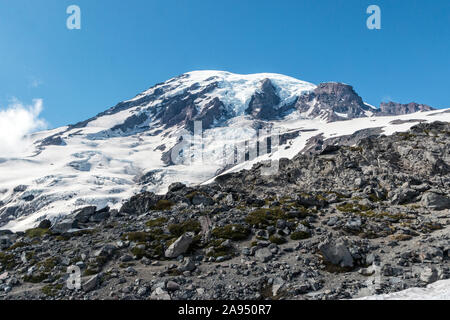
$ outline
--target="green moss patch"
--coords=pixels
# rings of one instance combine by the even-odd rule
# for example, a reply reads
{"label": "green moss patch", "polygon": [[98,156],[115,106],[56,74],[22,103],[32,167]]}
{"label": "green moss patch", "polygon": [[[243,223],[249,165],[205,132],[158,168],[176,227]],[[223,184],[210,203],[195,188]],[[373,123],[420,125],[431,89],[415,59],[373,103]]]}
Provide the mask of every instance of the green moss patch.
{"label": "green moss patch", "polygon": [[222,246],[223,241],[215,241],[211,242],[209,247],[211,248],[212,246],[213,250],[209,250],[209,252],[207,254],[208,257],[212,257],[216,258],[221,257],[229,257],[233,252],[232,248],[227,246]]}
{"label": "green moss patch", "polygon": [[355,203],[345,203],[347,204],[338,205],[337,208],[339,211],[347,213],[358,213],[371,210],[370,209],[370,208],[364,205],[359,204]]}
{"label": "green moss patch", "polygon": [[168,200],[160,200],[153,206],[152,210],[164,211],[165,210],[170,210],[174,204],[174,203]]}
{"label": "green moss patch", "polygon": [[290,236],[291,239],[294,240],[301,240],[310,238],[310,233],[301,231],[294,231]]}
{"label": "green moss patch", "polygon": [[273,235],[269,237],[269,241],[272,243],[279,245],[286,243],[288,241],[285,238],[277,235]]}
{"label": "green moss patch", "polygon": [[14,243],[13,245],[9,247],[6,251],[10,251],[15,250],[15,249],[24,247],[28,246],[28,244],[24,242],[19,241],[19,242]]}
{"label": "green moss patch", "polygon": [[218,227],[212,230],[212,235],[218,238],[234,240],[235,241],[244,240],[248,238],[250,234],[250,230],[247,228],[241,225],[234,224],[230,224],[222,227]]}
{"label": "green moss patch", "polygon": [[154,239],[150,233],[144,232],[130,232],[123,235],[122,236],[122,240],[127,240],[139,243],[143,243],[154,240]]}
{"label": "green moss patch", "polygon": [[178,237],[182,235],[187,232],[192,232],[197,233],[201,231],[201,226],[200,224],[197,220],[191,219],[178,224],[170,224],[168,228],[171,234]]}
{"label": "green moss patch", "polygon": [[34,228],[25,231],[25,235],[30,238],[40,238],[47,234],[51,234],[51,231],[48,229],[38,228]]}
{"label": "green moss patch", "polygon": [[40,289],[46,295],[52,297],[56,296],[59,290],[63,289],[63,284],[57,284],[55,285],[47,285]]}
{"label": "green moss patch", "polygon": [[278,207],[273,208],[262,208],[255,210],[248,214],[245,220],[248,224],[253,225],[260,225],[264,226],[275,225],[278,219],[287,219],[288,217],[282,209]]}
{"label": "green moss patch", "polygon": [[37,273],[39,274],[25,275],[24,278],[23,278],[25,282],[34,283],[40,283],[45,280],[49,277],[49,274],[47,273]]}
{"label": "green moss patch", "polygon": [[160,218],[153,219],[146,222],[146,226],[151,227],[162,227],[168,220],[168,219],[164,217],[160,217]]}
{"label": "green moss patch", "polygon": [[37,267],[39,268],[42,267],[44,268],[44,272],[48,272],[52,271],[55,266],[57,265],[58,261],[56,258],[52,257],[51,257],[41,262],[37,263]]}
{"label": "green moss patch", "polygon": [[7,253],[0,252],[0,264],[4,269],[9,270],[13,269],[17,264],[15,261],[15,259],[14,255],[10,254],[5,254]]}

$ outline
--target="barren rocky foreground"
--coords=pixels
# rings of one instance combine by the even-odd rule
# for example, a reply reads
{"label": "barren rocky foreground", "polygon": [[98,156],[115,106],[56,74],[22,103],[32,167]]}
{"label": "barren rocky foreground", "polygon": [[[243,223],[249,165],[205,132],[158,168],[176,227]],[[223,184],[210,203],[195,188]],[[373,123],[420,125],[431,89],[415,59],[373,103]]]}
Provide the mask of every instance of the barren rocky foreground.
{"label": "barren rocky foreground", "polygon": [[[255,165],[251,170],[220,176],[210,185],[190,187],[177,183],[171,185],[167,194],[141,193],[128,200],[119,211],[90,207],[78,210],[64,220],[53,223],[44,219],[38,228],[16,233],[6,230],[0,231],[0,299],[346,299],[393,292],[412,287],[421,287],[438,280],[450,278],[449,259],[450,235],[450,124],[442,122],[415,125],[410,131],[389,136],[363,138],[354,146],[326,146],[298,156],[291,160],[281,158],[279,172],[274,176],[262,176],[259,171],[264,164]],[[67,287],[68,269],[71,265],[80,268],[82,285],[79,291]]]}

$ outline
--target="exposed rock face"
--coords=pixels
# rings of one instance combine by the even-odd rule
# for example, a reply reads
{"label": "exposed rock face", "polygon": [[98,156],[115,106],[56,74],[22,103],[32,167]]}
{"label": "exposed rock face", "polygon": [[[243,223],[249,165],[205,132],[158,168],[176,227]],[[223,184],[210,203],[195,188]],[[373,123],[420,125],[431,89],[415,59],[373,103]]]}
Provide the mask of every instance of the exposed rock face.
{"label": "exposed rock face", "polygon": [[276,108],[280,103],[281,101],[276,92],[275,88],[270,80],[271,79],[264,79],[261,85],[260,92],[257,92],[253,95],[248,108],[246,111],[247,113],[252,115],[255,119],[270,120],[276,119],[280,115]]}
{"label": "exposed rock face", "polygon": [[359,130],[354,133],[350,135],[347,135],[325,139],[322,134],[315,136],[311,138],[307,141],[306,145],[302,151],[302,153],[307,154],[322,154],[331,153],[336,151],[342,146],[352,146],[356,144],[360,141],[365,138],[372,137],[377,137],[381,135],[383,131],[382,128],[369,128],[367,129]]}
{"label": "exposed rock face", "polygon": [[202,126],[204,129],[208,129],[212,127],[221,120],[223,121],[230,117],[231,115],[227,110],[223,103],[220,99],[216,97],[205,105],[201,112],[194,117],[188,121],[187,128],[191,131],[193,131],[193,127],[194,121],[202,121]]}
{"label": "exposed rock face", "polygon": [[362,99],[354,90],[352,86],[340,83],[321,83],[313,92],[300,96],[295,107],[305,116],[309,118],[319,117],[330,122],[341,120],[361,117],[365,117],[366,115],[365,111],[369,109],[364,103]]}
{"label": "exposed rock face", "polygon": [[110,130],[114,132],[117,131],[124,133],[135,130],[139,128],[142,128],[142,126],[148,119],[148,115],[144,114],[146,113],[142,113],[140,114],[135,114],[126,119],[122,124],[114,126]]}
{"label": "exposed rock face", "polygon": [[87,223],[92,215],[94,214],[97,208],[95,207],[97,206],[88,206],[74,211],[75,219],[82,223]]}
{"label": "exposed rock face", "polygon": [[212,91],[217,87],[217,83],[213,83],[204,88],[201,91],[194,93],[189,92],[198,88],[200,86],[197,84],[192,87],[184,94],[175,97],[162,104],[162,112],[156,116],[160,119],[161,123],[167,128],[172,126],[181,124],[185,124],[194,119],[198,112],[196,105],[195,100],[205,94]]}
{"label": "exposed rock face", "polygon": [[435,110],[435,109],[427,105],[415,103],[416,102],[412,102],[408,104],[402,104],[394,102],[383,102],[380,104],[380,108],[378,112],[379,115],[401,115],[413,113],[421,111],[428,111]]}
{"label": "exposed rock face", "polygon": [[133,197],[123,205],[120,211],[123,213],[132,214],[142,214],[151,210],[162,197],[150,192],[142,193]]}
{"label": "exposed rock face", "polygon": [[62,146],[66,145],[66,144],[62,138],[58,135],[54,135],[44,139],[40,142],[39,146],[42,147],[53,145],[58,146]]}
{"label": "exposed rock face", "polygon": [[38,226],[39,229],[49,229],[51,226],[51,221],[46,219],[45,219],[41,221]]}

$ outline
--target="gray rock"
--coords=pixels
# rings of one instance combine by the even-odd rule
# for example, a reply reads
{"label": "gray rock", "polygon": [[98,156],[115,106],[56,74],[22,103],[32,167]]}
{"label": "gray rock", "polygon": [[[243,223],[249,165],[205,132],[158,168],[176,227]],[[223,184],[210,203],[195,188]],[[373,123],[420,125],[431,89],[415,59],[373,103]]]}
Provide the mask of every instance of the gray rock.
{"label": "gray rock", "polygon": [[174,243],[173,242],[165,252],[165,256],[168,258],[175,258],[184,253],[187,251],[190,245],[193,241],[194,235],[193,233],[187,233],[179,237]]}
{"label": "gray rock", "polygon": [[95,252],[94,251],[94,256],[99,257],[99,256],[104,257],[110,257],[117,249],[117,247],[111,244],[108,244],[103,247]]}
{"label": "gray rock", "polygon": [[255,255],[256,259],[262,262],[266,262],[270,260],[271,259],[273,255],[269,248],[263,248],[256,250]]}
{"label": "gray rock", "polygon": [[278,219],[276,223],[276,227],[279,229],[283,229],[286,225],[286,221],[283,219]]}
{"label": "gray rock", "polygon": [[309,228],[301,223],[300,222],[297,226],[295,231],[298,232],[302,232],[306,233],[311,234],[311,232]]}
{"label": "gray rock", "polygon": [[55,233],[57,233],[62,234],[74,229],[78,229],[78,220],[77,220],[73,218],[67,218],[57,223],[50,229]]}
{"label": "gray rock", "polygon": [[147,294],[148,290],[148,288],[146,287],[142,287],[138,289],[137,294],[140,296],[145,296]]}
{"label": "gray rock", "polygon": [[439,210],[450,209],[450,198],[446,196],[442,195],[432,192],[427,192],[423,194],[421,201],[422,205],[430,209],[435,210]]}
{"label": "gray rock", "polygon": [[188,258],[185,258],[183,264],[177,269],[182,272],[189,271],[193,271],[196,267],[195,263],[192,259]]}
{"label": "gray rock", "polygon": [[127,254],[125,255],[121,257],[120,256],[120,261],[123,262],[128,262],[133,260],[133,257],[130,255]]}
{"label": "gray rock", "polygon": [[205,196],[201,194],[197,194],[193,196],[192,200],[192,204],[195,205],[200,205],[202,204],[206,206],[212,205],[214,204],[214,200],[209,197]]}
{"label": "gray rock", "polygon": [[277,296],[280,291],[284,286],[285,282],[281,277],[278,277],[274,279],[272,287],[272,294],[273,296]]}
{"label": "gray rock", "polygon": [[84,283],[82,287],[85,292],[89,292],[93,290],[97,287],[99,283],[101,278],[100,274],[98,274],[91,277],[91,278]]}
{"label": "gray rock", "polygon": [[103,221],[109,218],[110,216],[109,208],[107,206],[107,210],[106,208],[94,213],[90,218],[89,221],[91,222],[98,223]]}
{"label": "gray rock", "polygon": [[159,287],[152,292],[152,293],[150,297],[151,300],[171,300],[171,298],[169,294],[163,289]]}
{"label": "gray rock", "polygon": [[38,227],[38,228],[43,229],[49,229],[51,226],[51,221],[47,219],[42,220],[39,224]]}
{"label": "gray rock", "polygon": [[342,267],[353,267],[354,263],[353,258],[349,250],[342,239],[338,239],[334,242],[332,239],[328,239],[323,242],[319,244],[318,248],[321,252],[326,260],[335,265],[338,265]]}
{"label": "gray rock", "polygon": [[394,204],[403,204],[410,203],[418,194],[419,196],[419,192],[415,190],[407,188],[400,188],[395,190],[392,194],[391,199],[391,203]]}
{"label": "gray rock", "polygon": [[432,283],[438,280],[439,278],[439,274],[437,269],[433,267],[425,267],[420,274],[420,280],[428,284]]}
{"label": "gray rock", "polygon": [[168,191],[171,192],[176,192],[181,190],[187,187],[186,186],[186,185],[182,183],[178,182],[174,183],[173,182],[170,186],[169,184]]}
{"label": "gray rock", "polygon": [[13,233],[12,231],[8,230],[0,230],[0,236],[8,235],[12,235]]}
{"label": "gray rock", "polygon": [[380,107],[378,111],[381,115],[401,115],[413,113],[421,111],[427,111],[434,110],[433,108],[427,105],[421,104],[419,104],[412,102],[408,104],[402,104],[389,101],[391,102],[381,102]]}
{"label": "gray rock", "polygon": [[166,287],[168,291],[176,291],[180,289],[180,285],[177,283],[173,281],[168,281]]}
{"label": "gray rock", "polygon": [[353,231],[357,231],[361,229],[362,223],[361,219],[358,217],[356,217],[351,219],[345,224],[345,228]]}
{"label": "gray rock", "polygon": [[0,249],[3,250],[8,249],[12,244],[12,242],[9,236],[1,236],[0,239]]}
{"label": "gray rock", "polygon": [[333,216],[328,220],[327,225],[330,226],[334,226],[339,220],[337,216]]}
{"label": "gray rock", "polygon": [[92,215],[94,214],[96,210],[96,206],[88,206],[80,209],[78,209],[73,212],[75,219],[82,223],[87,223]]}

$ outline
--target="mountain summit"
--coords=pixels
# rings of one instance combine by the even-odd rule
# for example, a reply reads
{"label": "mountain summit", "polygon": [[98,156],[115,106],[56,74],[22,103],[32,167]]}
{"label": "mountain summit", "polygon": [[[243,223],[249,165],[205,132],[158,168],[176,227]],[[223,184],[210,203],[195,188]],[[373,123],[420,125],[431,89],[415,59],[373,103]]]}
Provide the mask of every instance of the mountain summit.
{"label": "mountain summit", "polygon": [[279,74],[267,73],[240,75],[222,71],[196,71],[186,73],[154,86],[130,100],[122,102],[91,119],[75,124],[69,128],[79,128],[91,125],[98,118],[120,114],[129,115],[125,120],[118,116],[109,129],[111,134],[115,132],[125,133],[148,129],[150,124],[167,128],[180,125],[192,128],[192,121],[202,121],[204,129],[226,125],[227,121],[235,117],[246,116],[255,120],[279,120],[291,113],[297,113],[297,117],[307,119],[319,118],[328,122],[377,115],[395,115],[434,110],[429,106],[413,103],[403,105],[393,102],[383,103],[379,109],[364,103],[362,99],[354,90],[352,86],[340,83],[323,83],[316,85]]}
{"label": "mountain summit", "polygon": [[[20,231],[37,224],[43,219],[60,220],[77,208],[88,206],[119,208],[123,200],[141,191],[166,192],[169,185],[175,182],[182,182],[188,185],[206,183],[218,175],[250,168],[257,162],[282,158],[292,158],[300,153],[321,151],[336,143],[354,144],[361,138],[407,130],[416,123],[448,119],[450,113],[415,103],[404,105],[392,102],[383,103],[379,109],[366,104],[350,85],[332,82],[316,85],[279,74],[266,73],[242,75],[221,71],[193,71],[154,86],[131,99],[122,102],[90,119],[71,125],[31,135],[32,148],[16,158],[0,157],[0,226]],[[193,135],[197,124],[201,124],[201,132],[198,136],[201,153],[200,162],[193,161],[180,149],[180,145],[190,145],[189,137]],[[244,154],[238,155],[238,145],[245,147]],[[279,139],[279,145],[275,146],[274,133]]]}

